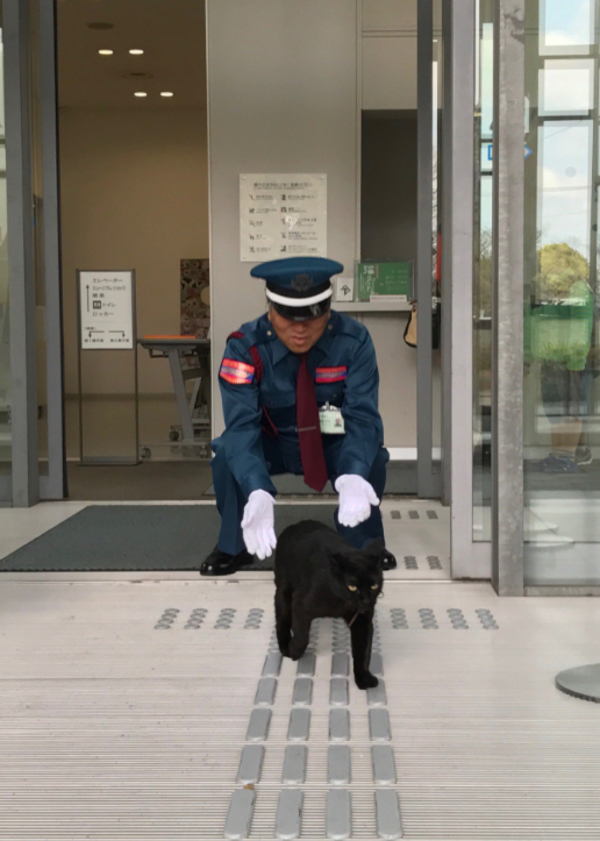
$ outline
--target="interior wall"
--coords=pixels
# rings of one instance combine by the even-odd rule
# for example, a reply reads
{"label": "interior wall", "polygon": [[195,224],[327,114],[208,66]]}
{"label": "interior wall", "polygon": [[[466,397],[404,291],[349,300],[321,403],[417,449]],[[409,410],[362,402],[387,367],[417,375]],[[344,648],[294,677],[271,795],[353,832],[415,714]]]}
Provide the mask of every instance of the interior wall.
{"label": "interior wall", "polygon": [[[137,335],[180,333],[180,259],[208,257],[208,174],[206,112],[199,109],[92,110],[60,108],[60,144],[65,363],[65,394],[77,394],[77,342],[76,269],[136,269],[137,288]],[[131,368],[122,361],[111,365],[111,353],[86,354],[85,392],[131,394]],[[173,389],[167,361],[148,358],[147,352],[139,351],[139,385],[141,395],[172,394]]]}
{"label": "interior wall", "polygon": [[[255,0],[239,4],[239,0],[207,0],[209,120],[211,175],[211,224],[213,376],[216,390],[218,368],[228,334],[264,311],[264,284],[249,277],[251,264],[239,262],[239,175],[244,172],[287,173],[326,173],[328,178],[328,253],[352,271],[357,248],[357,170],[358,148],[357,101],[357,4],[348,0],[305,0],[301,3],[283,3],[279,0]],[[217,435],[224,427],[220,400],[214,399],[214,430]]]}
{"label": "interior wall", "polygon": [[[351,274],[355,257],[411,259],[416,253],[416,139],[413,150],[408,127],[398,150],[386,140],[387,163],[394,168],[387,178],[380,165],[377,180],[362,201],[376,200],[375,193],[384,191],[383,205],[406,200],[399,226],[397,209],[391,223],[381,217],[372,224],[361,249],[360,123],[362,110],[416,110],[416,0],[331,0],[327,4],[314,0],[298,4],[282,4],[277,0],[255,0],[240,5],[236,0],[207,0],[209,120],[211,181],[212,338],[213,342],[214,434],[222,432],[223,422],[217,382],[218,368],[228,334],[264,311],[263,285],[248,276],[252,264],[239,262],[239,175],[245,172],[326,172],[328,177],[328,256],[341,261]],[[369,327],[377,350],[381,379],[380,402],[388,447],[416,447],[416,353],[403,343],[406,313],[358,316]]]}

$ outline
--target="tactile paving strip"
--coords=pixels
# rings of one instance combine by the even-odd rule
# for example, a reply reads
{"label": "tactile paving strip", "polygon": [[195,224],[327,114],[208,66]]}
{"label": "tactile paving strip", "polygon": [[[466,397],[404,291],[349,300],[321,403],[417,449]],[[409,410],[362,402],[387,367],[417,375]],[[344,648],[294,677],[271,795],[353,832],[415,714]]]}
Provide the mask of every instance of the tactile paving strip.
{"label": "tactile paving strip", "polygon": [[[315,699],[315,681],[319,679],[315,650],[324,619],[313,623],[309,649],[295,665],[283,659],[277,649],[276,635],[272,635],[258,682],[246,735],[246,743],[241,752],[236,781],[237,787],[232,793],[223,836],[228,839],[260,838],[294,839],[303,837],[303,822],[310,795],[315,794],[315,782],[325,797],[322,826],[317,836],[312,829],[309,836],[342,841],[353,837],[354,789],[363,795],[366,781],[364,763],[355,777],[354,756],[363,760],[366,744],[361,744],[356,754],[352,729],[368,734],[372,799],[370,811],[370,820],[377,838],[394,839],[402,837],[402,823],[398,796],[396,764],[391,743],[392,735],[384,680],[379,677],[379,685],[366,691],[361,713],[350,709],[351,692],[358,691],[352,684],[351,632],[344,621],[331,621],[331,651],[328,699],[329,705],[326,755],[322,736],[311,736],[312,707]],[[269,737],[273,715],[279,717],[281,711],[288,715],[287,740],[281,759],[280,788],[270,830],[265,828],[263,813],[260,834],[255,833],[253,825],[254,812],[261,804],[263,767],[269,756]],[[371,671],[381,677],[384,671],[378,620],[375,616]],[[361,804],[359,824],[365,826],[364,805]],[[327,677],[321,674],[319,682],[324,683]],[[323,790],[323,763],[326,786]],[[278,696],[289,699],[278,702]],[[323,711],[321,699],[318,712]]]}

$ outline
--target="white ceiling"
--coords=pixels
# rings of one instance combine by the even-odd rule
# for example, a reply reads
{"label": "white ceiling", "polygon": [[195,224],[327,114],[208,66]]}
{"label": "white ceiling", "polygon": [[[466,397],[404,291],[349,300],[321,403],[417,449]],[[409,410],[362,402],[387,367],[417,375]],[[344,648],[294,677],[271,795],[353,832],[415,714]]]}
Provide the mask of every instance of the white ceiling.
{"label": "white ceiling", "polygon": [[[58,0],[58,56],[59,106],[74,108],[141,109],[145,108],[206,107],[206,69],[204,0]],[[89,22],[104,22],[114,24],[114,29],[107,31],[96,31],[88,27]],[[137,79],[125,78],[131,72],[151,73],[152,79]],[[143,56],[131,56],[127,51],[133,47],[145,50]],[[114,49],[114,55],[106,57],[98,55],[98,49]],[[160,97],[160,91],[173,91],[174,97],[170,99]],[[134,91],[147,91],[148,96],[143,99],[134,97]]]}

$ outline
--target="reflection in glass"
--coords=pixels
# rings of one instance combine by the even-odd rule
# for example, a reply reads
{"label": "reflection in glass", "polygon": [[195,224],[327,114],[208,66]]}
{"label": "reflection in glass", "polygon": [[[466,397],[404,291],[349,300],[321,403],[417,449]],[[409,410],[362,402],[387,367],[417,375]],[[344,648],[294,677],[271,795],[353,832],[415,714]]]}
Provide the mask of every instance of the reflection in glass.
{"label": "reflection in glass", "polygon": [[[540,32],[535,31],[536,3],[527,2],[526,87],[531,107],[526,142],[532,153],[525,164],[524,299],[524,356],[525,534],[526,584],[600,584],[600,368],[598,306],[598,210],[595,177],[598,167],[598,58],[573,58],[593,44],[592,9],[590,3],[541,3]],[[555,61],[542,58],[550,50],[565,57]]]}
{"label": "reflection in glass", "polygon": [[539,71],[540,109],[540,116],[553,116],[582,115],[587,116],[593,105],[593,71],[594,61],[590,59],[547,60]]}
{"label": "reflection in glass", "polygon": [[7,245],[7,212],[5,135],[4,100],[3,96],[4,86],[3,76],[4,72],[2,40],[2,31],[0,28],[0,475],[9,475],[11,470],[11,444],[12,440],[11,427],[10,361],[8,261]]}
{"label": "reflection in glass", "polygon": [[489,0],[483,0],[478,5],[478,51],[479,55],[475,105],[477,138],[480,146],[479,166],[475,172],[474,231],[473,352],[473,540],[489,541],[491,537],[491,416],[492,394],[491,370],[492,304],[492,176],[493,154],[492,136],[493,124],[493,6]]}
{"label": "reflection in glass", "polygon": [[589,53],[590,47],[594,42],[594,22],[595,4],[594,0],[540,0],[539,7],[539,54],[543,55],[567,53],[573,55]]}

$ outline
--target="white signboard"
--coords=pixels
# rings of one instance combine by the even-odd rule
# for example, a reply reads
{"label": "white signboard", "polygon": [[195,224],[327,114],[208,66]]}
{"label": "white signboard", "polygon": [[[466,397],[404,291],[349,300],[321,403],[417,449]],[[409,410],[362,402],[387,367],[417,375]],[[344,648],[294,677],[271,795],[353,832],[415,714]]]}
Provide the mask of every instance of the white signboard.
{"label": "white signboard", "polygon": [[78,278],[80,319],[80,346],[82,350],[90,349],[113,350],[129,350],[135,348],[134,323],[134,271],[78,271]]}
{"label": "white signboard", "polygon": [[245,262],[254,262],[298,256],[327,257],[327,176],[323,174],[241,174],[240,179],[240,261]]}

